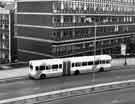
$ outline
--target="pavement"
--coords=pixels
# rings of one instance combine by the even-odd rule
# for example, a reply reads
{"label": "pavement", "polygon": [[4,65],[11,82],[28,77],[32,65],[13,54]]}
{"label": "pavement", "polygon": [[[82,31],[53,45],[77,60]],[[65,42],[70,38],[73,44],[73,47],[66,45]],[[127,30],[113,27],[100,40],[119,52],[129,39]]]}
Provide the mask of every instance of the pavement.
{"label": "pavement", "polygon": [[[0,67],[0,82],[7,82],[19,80],[28,79],[28,64],[26,63],[20,63],[22,64],[18,63],[14,63],[16,64],[7,64],[5,65],[1,64]],[[121,58],[117,59],[113,59],[112,62],[112,68],[113,66],[115,70],[115,67],[120,67],[124,69],[125,65],[124,67],[125,60],[124,58]],[[135,68],[135,58],[128,58],[126,59],[127,65],[128,66],[134,66]]]}
{"label": "pavement", "polygon": [[0,82],[8,82],[17,80],[28,79],[28,64],[27,63],[21,62],[22,63],[18,62],[20,63],[5,64],[1,64],[0,67]]}

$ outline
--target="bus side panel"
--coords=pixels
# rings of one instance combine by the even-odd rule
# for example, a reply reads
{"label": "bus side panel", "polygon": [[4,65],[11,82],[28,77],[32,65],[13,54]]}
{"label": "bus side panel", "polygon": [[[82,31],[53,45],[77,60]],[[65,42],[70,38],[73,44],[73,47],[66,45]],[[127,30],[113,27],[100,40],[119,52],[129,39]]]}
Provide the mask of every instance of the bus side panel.
{"label": "bus side panel", "polygon": [[69,61],[64,61],[63,64],[63,75],[71,75],[71,62]]}

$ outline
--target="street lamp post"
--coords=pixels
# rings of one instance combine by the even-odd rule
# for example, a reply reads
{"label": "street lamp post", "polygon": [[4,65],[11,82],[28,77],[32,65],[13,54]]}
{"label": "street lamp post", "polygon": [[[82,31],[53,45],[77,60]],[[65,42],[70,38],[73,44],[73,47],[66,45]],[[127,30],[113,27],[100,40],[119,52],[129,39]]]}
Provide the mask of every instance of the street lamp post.
{"label": "street lamp post", "polygon": [[95,60],[96,54],[96,34],[97,28],[96,30],[97,26],[96,22],[94,22],[94,66],[92,76],[92,81],[95,81],[95,76],[96,64],[95,62],[96,58]]}

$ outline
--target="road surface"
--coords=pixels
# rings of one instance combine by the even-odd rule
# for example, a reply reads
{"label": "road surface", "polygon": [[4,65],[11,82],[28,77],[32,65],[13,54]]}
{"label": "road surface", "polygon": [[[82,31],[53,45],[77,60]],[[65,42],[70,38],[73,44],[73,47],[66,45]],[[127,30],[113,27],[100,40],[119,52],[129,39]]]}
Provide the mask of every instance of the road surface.
{"label": "road surface", "polygon": [[66,97],[68,98],[53,101],[49,102],[39,103],[40,104],[135,104],[135,87],[130,87],[132,88],[127,88],[118,90],[114,90],[105,92],[90,94],[78,96],[70,97]]}
{"label": "road surface", "polygon": [[37,93],[41,93],[51,91],[59,89],[75,87],[88,85],[92,85],[94,84],[108,82],[124,80],[133,79],[135,78],[135,68],[131,69],[117,70],[105,72],[100,73],[96,73],[95,76],[95,82],[92,82],[92,74],[87,74],[75,76],[69,76],[63,77],[53,78],[42,80],[29,80],[19,81],[8,83],[1,83],[0,86],[0,100],[12,98],[23,96],[37,94]]}

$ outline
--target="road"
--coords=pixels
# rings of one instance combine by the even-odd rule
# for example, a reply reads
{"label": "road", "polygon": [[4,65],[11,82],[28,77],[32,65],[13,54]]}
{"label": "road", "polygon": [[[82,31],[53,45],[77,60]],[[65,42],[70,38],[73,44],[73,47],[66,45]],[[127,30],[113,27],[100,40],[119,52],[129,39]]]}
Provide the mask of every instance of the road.
{"label": "road", "polygon": [[92,82],[92,75],[91,73],[87,74],[80,75],[76,76],[69,76],[63,77],[53,78],[42,80],[29,80],[19,81],[8,83],[1,83],[0,86],[0,100],[12,98],[17,97],[29,95],[40,93],[51,91],[59,89],[75,87],[79,86],[90,85],[94,84],[107,82],[114,81],[131,79],[135,78],[135,68],[127,68],[129,69],[115,70],[106,72],[98,73],[95,74],[95,82]]}
{"label": "road", "polygon": [[98,93],[83,95],[80,96],[68,97],[64,99],[57,100],[49,102],[39,103],[40,104],[135,104],[135,87],[131,87],[133,88],[128,88],[117,90],[110,91],[106,92]]}

